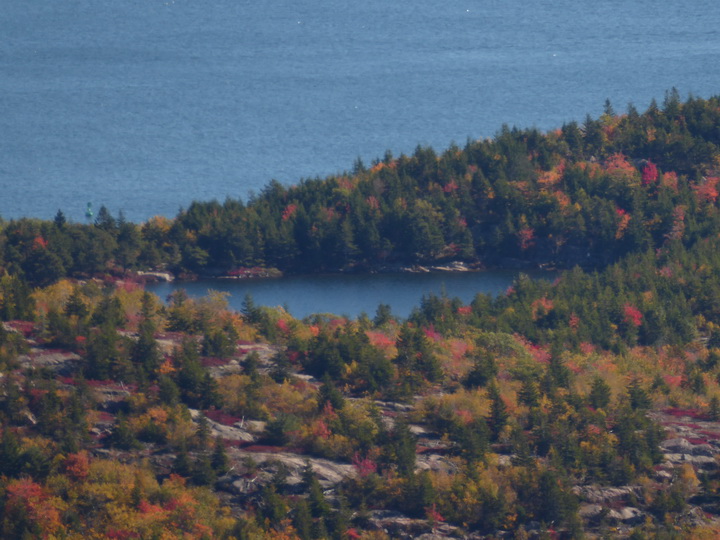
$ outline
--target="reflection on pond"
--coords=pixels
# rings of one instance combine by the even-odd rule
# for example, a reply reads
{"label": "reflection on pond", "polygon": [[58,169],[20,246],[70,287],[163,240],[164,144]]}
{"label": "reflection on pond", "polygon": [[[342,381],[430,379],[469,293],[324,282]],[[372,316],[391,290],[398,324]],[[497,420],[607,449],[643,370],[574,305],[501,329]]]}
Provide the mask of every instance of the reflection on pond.
{"label": "reflection on pond", "polygon": [[[315,313],[331,313],[356,317],[362,313],[373,315],[379,304],[386,304],[390,306],[394,315],[405,318],[419,305],[423,296],[431,293],[457,297],[465,303],[470,302],[478,292],[496,295],[505,291],[520,273],[516,271],[489,270],[476,272],[440,273],[416,273],[303,275],[269,279],[246,280],[219,279],[182,282],[148,284],[147,290],[165,298],[176,289],[185,289],[191,297],[205,296],[210,289],[229,293],[228,300],[231,308],[240,310],[245,296],[250,294],[258,305],[283,306],[295,317],[302,318]],[[525,272],[534,278],[554,278],[556,273],[546,272]]]}

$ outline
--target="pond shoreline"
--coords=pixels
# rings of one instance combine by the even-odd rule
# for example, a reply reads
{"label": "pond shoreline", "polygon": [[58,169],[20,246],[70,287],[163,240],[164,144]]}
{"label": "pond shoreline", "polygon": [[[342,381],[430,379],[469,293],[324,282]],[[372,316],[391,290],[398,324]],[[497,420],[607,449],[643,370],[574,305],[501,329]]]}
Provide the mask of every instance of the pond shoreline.
{"label": "pond shoreline", "polygon": [[256,267],[241,267],[225,273],[215,272],[210,272],[203,274],[174,274],[168,271],[138,271],[137,276],[147,283],[168,282],[190,282],[215,279],[224,280],[258,280],[317,275],[351,275],[412,274],[449,273],[466,273],[488,271],[510,272],[525,271],[558,271],[556,267],[549,265],[537,264],[519,259],[506,262],[502,265],[486,265],[480,262],[451,261],[443,264],[400,264],[384,265],[376,267],[327,270],[316,272],[284,272],[276,268]]}
{"label": "pond shoreline", "polygon": [[276,278],[229,279],[215,278],[201,278],[185,281],[181,279],[172,282],[158,281],[146,284],[145,289],[165,299],[176,290],[183,289],[189,296],[197,298],[205,296],[211,291],[225,292],[231,309],[242,310],[242,300],[249,294],[257,305],[271,306],[285,306],[292,315],[301,318],[308,315],[319,313],[345,314],[354,317],[362,313],[374,313],[380,304],[390,305],[395,316],[408,317],[413,309],[421,305],[423,297],[429,295],[445,295],[458,298],[465,303],[470,303],[479,292],[493,296],[505,293],[521,273],[527,273],[531,277],[552,280],[556,276],[551,272],[541,270],[529,271],[480,269],[476,271],[432,271],[366,273],[307,274],[303,275],[289,274]]}

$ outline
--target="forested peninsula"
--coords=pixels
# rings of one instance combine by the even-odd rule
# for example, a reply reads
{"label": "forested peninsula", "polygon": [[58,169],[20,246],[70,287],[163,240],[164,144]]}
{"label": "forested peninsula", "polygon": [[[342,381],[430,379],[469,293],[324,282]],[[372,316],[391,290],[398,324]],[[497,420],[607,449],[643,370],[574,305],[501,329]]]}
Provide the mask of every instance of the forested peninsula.
{"label": "forested peninsula", "polygon": [[616,115],[609,103],[600,119],[587,118],[582,125],[572,122],[551,133],[505,127],[492,140],[468,141],[464,148],[452,146],[439,156],[433,149],[418,147],[412,156],[393,157],[389,152],[369,168],[357,161],[352,172],[323,179],[305,180],[289,188],[274,181],[247,201],[194,202],[173,219],[156,217],[142,224],[129,223],[102,207],[92,225],[66,223],[61,211],[52,222],[24,219],[3,223],[0,241],[0,264],[13,274],[22,275],[32,284],[46,285],[63,276],[85,276],[159,267],[180,274],[231,275],[249,267],[276,268],[286,273],[346,270],[373,270],[394,265],[423,264],[458,260],[505,268],[510,265],[602,268],[631,254],[673,245],[674,240],[687,247],[712,234],[718,226],[715,207],[719,115],[716,98],[682,101],[671,92],[660,109],[654,102],[643,115],[630,106],[626,115]]}
{"label": "forested peninsula", "polygon": [[[54,220],[23,219],[0,222],[0,536],[4,538],[338,538],[717,538],[720,526],[720,97],[682,99],[674,89],[641,113],[632,106],[619,115],[607,101],[603,115],[547,132],[503,127],[494,138],[452,146],[440,154],[419,146],[411,157],[387,155],[368,166],[358,161],[350,172],[287,187],[274,182],[246,201],[194,202],[172,219],[157,217],[136,225],[102,208],[92,224],[70,223],[59,210]],[[268,272],[371,272],[460,262],[470,267],[563,269],[555,283],[521,278],[502,296],[477,295],[469,304],[441,295],[426,296],[407,320],[395,318],[387,305],[354,320],[325,314],[296,320],[281,308],[258,307],[248,296],[240,313],[230,310],[221,293],[195,300],[178,290],[165,303],[142,289],[145,272],[167,272],[180,276],[252,276]]]}

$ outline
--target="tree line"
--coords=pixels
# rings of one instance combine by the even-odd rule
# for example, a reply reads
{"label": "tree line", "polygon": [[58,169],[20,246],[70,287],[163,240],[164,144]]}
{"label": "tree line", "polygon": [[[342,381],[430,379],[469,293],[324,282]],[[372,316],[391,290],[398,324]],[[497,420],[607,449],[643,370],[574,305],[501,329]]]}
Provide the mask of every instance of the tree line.
{"label": "tree line", "polygon": [[568,123],[552,132],[504,127],[493,139],[466,142],[463,148],[454,145],[438,155],[432,148],[418,147],[412,155],[393,156],[390,152],[367,168],[359,160],[350,172],[321,179],[306,179],[289,188],[274,181],[248,200],[193,202],[173,219],[157,217],[136,225],[102,208],[93,224],[68,223],[60,210],[53,221],[24,219],[2,222],[0,234],[0,267],[35,284],[47,284],[61,277],[145,269],[166,269],[177,273],[220,275],[251,267],[277,268],[285,272],[359,270],[457,260],[493,266],[511,265],[601,268],[629,254],[663,247],[677,239],[687,247],[719,230],[717,153],[720,142],[719,97],[681,99],[673,89],[659,107],[654,101],[642,115],[631,105],[625,114],[616,114],[609,102],[600,118]]}

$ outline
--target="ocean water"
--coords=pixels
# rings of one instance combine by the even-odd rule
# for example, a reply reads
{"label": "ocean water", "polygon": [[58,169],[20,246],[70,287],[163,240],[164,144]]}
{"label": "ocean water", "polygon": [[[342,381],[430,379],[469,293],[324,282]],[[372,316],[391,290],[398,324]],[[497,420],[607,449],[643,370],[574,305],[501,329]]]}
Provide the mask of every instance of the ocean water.
{"label": "ocean water", "polygon": [[0,216],[6,219],[29,216],[51,219],[59,208],[72,220],[82,221],[87,201],[138,222],[155,215],[173,216],[192,200],[244,198],[274,178],[285,184],[351,169],[358,156],[368,163],[386,152],[411,153],[418,144],[446,149],[451,142],[493,136],[504,124],[553,130],[565,122],[599,114],[607,97],[619,112],[631,101],[641,110],[674,86],[683,95],[710,97],[720,90],[720,7],[714,2],[589,1],[449,0],[445,2],[382,0],[348,3],[334,0],[253,2],[241,0],[126,0],[111,2],[88,0],[3,2],[0,47]]}

